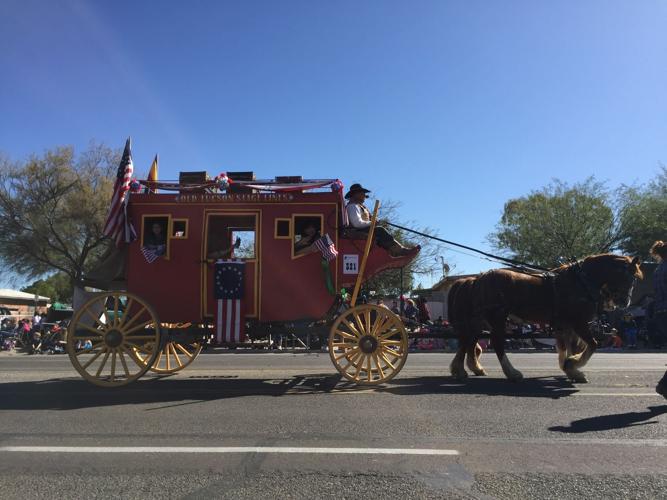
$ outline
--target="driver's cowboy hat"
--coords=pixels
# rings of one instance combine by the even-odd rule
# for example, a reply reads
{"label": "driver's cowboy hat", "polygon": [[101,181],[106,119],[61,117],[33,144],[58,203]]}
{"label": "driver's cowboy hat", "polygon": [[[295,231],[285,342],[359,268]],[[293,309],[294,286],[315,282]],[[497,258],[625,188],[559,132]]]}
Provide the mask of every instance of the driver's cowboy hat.
{"label": "driver's cowboy hat", "polygon": [[345,195],[345,199],[349,199],[354,193],[359,192],[367,193],[371,192],[371,191],[361,186],[361,184],[356,183],[351,185],[348,191]]}

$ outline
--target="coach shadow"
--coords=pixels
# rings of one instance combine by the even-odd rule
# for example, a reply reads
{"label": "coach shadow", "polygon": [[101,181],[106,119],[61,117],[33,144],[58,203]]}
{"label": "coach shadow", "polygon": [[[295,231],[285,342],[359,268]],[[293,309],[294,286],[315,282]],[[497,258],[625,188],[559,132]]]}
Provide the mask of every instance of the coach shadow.
{"label": "coach shadow", "polygon": [[120,405],[164,403],[168,406],[178,403],[194,404],[212,401],[253,396],[286,397],[313,394],[335,394],[361,392],[365,394],[388,394],[405,396],[449,394],[500,396],[558,399],[579,392],[566,378],[541,378],[525,379],[522,384],[510,384],[502,379],[477,378],[469,380],[464,384],[447,377],[420,377],[395,379],[391,383],[379,386],[361,386],[343,381],[339,375],[326,374],[314,375],[310,374],[278,379],[245,379],[234,377],[205,377],[195,376],[185,379],[166,376],[138,381],[126,387],[114,388],[100,388],[78,379],[73,378],[0,384],[0,391],[4,395],[0,400],[0,410],[69,410]]}

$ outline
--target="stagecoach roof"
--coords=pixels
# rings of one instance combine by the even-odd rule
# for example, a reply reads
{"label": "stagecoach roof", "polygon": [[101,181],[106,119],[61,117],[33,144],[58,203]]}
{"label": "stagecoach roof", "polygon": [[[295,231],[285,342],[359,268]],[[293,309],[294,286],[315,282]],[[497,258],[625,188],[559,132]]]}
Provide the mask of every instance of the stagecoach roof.
{"label": "stagecoach roof", "polygon": [[[238,186],[258,191],[277,192],[304,191],[329,187],[342,189],[342,183],[337,179],[300,179],[294,182],[295,177],[276,177],[275,179],[243,180],[236,180],[230,177],[225,181],[232,185]],[[173,180],[161,181],[137,180],[142,185],[151,189],[157,189],[169,191],[180,191],[210,189],[217,189],[220,184],[220,176],[200,182],[185,182]]]}

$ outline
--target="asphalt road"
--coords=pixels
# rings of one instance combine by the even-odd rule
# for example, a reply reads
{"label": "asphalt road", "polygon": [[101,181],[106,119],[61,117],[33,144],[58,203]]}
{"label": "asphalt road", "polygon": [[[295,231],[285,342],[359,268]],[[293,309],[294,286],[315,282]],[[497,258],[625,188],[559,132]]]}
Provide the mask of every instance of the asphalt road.
{"label": "asphalt road", "polygon": [[378,388],[357,388],[338,379],[327,354],[237,354],[204,354],[182,374],[160,378],[149,376],[125,388],[101,389],[81,380],[70,366],[67,356],[0,355],[0,495],[4,498],[356,498],[362,496],[380,498],[667,498],[667,402],[652,390],[667,366],[667,354],[596,353],[586,370],[591,383],[572,385],[559,374],[554,353],[513,353],[509,356],[526,378],[522,383],[506,382],[493,355],[482,357],[489,375],[459,383],[446,376],[450,354],[410,354],[405,368],[393,382]]}

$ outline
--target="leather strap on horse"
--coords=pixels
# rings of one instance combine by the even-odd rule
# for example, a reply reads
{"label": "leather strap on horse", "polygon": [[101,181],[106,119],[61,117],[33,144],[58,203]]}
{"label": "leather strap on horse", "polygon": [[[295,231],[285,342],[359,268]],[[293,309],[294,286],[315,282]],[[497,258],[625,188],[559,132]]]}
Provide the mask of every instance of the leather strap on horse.
{"label": "leather strap on horse", "polygon": [[384,221],[385,224],[407,232],[411,233],[449,245],[468,250],[477,253],[523,272],[527,272],[528,270],[545,272],[549,272],[549,269],[539,266],[512,259],[491,254],[472,247],[450,241],[412,229],[396,224]]}

